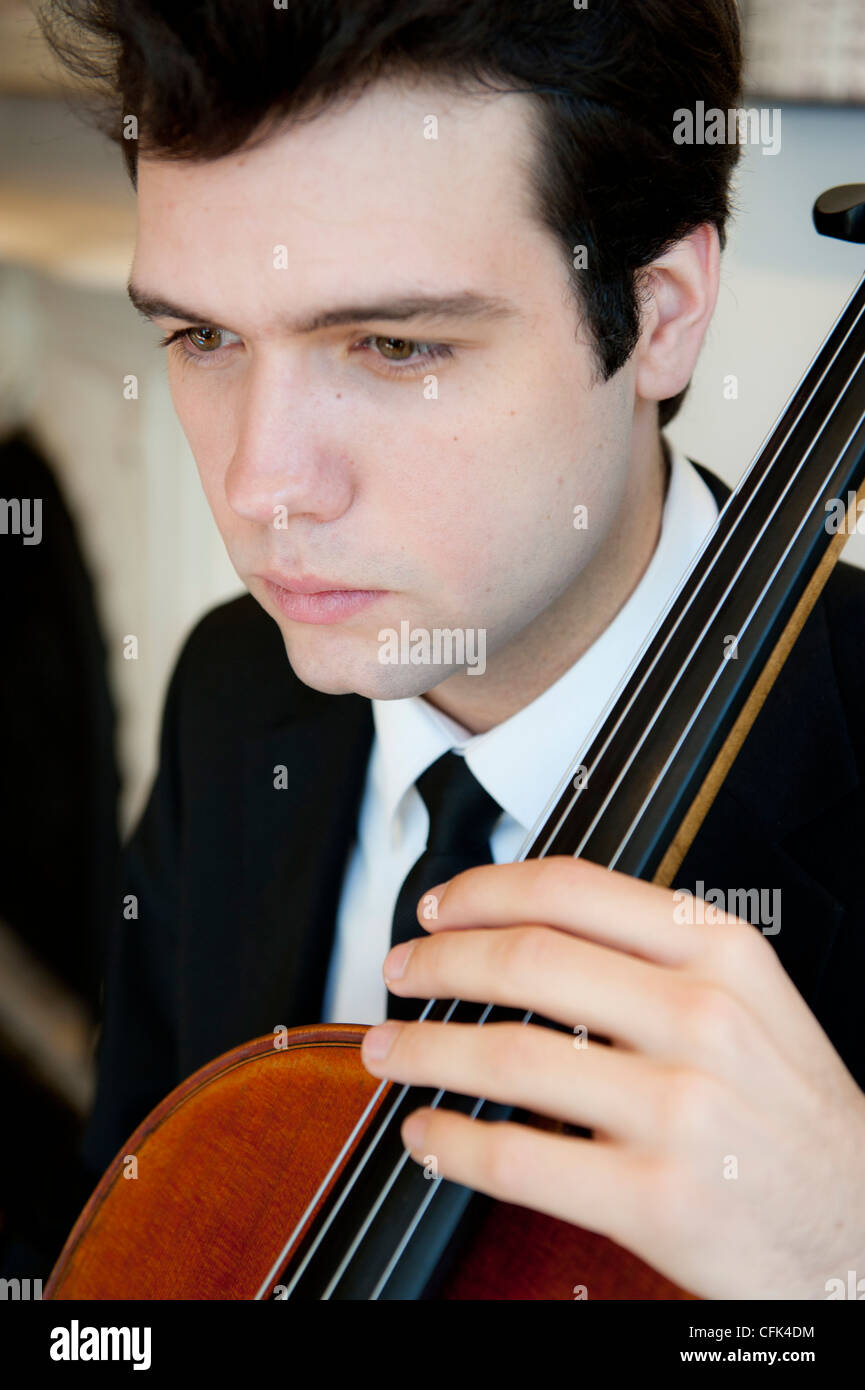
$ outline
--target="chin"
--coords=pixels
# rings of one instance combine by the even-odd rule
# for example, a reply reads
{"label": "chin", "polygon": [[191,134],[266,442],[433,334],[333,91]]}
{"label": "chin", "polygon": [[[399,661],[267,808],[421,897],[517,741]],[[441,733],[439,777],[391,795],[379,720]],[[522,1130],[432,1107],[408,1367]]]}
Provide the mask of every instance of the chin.
{"label": "chin", "polygon": [[371,699],[395,699],[408,698],[425,693],[455,673],[455,668],[433,668],[429,666],[387,665],[378,661],[378,647],[376,643],[363,644],[369,649],[361,653],[353,643],[353,650],[339,649],[337,644],[329,644],[329,650],[314,651],[305,643],[301,644],[293,637],[283,635],[286,654],[295,674],[304,684],[324,694],[354,694]]}

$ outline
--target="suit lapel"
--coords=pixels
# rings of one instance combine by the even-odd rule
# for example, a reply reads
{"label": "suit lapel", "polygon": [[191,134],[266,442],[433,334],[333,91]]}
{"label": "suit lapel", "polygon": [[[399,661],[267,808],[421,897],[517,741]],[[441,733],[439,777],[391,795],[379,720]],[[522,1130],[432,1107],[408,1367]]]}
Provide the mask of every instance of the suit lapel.
{"label": "suit lapel", "polygon": [[280,1024],[294,1026],[319,1022],[346,860],[352,845],[373,732],[371,702],[358,696],[325,697],[304,707],[295,719],[247,738],[244,763],[246,813],[242,867],[251,919],[240,927],[243,937],[238,995],[243,1005],[232,1030],[234,1035],[249,1037]]}

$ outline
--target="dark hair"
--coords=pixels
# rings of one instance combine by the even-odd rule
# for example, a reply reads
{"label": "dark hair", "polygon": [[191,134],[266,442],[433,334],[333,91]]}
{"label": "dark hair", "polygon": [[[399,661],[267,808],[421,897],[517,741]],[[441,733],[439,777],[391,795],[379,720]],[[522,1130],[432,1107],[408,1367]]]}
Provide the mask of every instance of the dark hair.
{"label": "dark hair", "polygon": [[[266,138],[286,120],[306,119],[393,72],[435,78],[458,90],[519,91],[534,94],[533,124],[539,156],[530,173],[538,214],[573,266],[573,247],[585,246],[588,269],[571,270],[575,297],[590,332],[599,373],[605,381],[627,362],[639,338],[643,268],[704,221],[716,224],[722,248],[730,209],[730,178],[740,152],[738,143],[678,144],[673,141],[674,111],[703,102],[726,112],[739,104],[742,59],[736,0],[590,0],[584,10],[567,0],[282,0],[187,0],[50,0],[38,13],[43,32],[58,58],[88,84],[87,112],[121,147],[134,185],[138,151],[166,159],[211,160]],[[659,404],[660,426],[674,418],[684,392]],[[138,140],[123,138],[123,117],[137,116]]]}

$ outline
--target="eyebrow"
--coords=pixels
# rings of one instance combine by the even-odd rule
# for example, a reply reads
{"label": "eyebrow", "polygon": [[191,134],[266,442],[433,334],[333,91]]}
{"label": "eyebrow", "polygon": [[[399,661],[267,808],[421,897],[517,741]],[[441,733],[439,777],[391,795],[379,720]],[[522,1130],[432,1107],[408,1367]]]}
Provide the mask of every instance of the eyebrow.
{"label": "eyebrow", "polygon": [[[407,295],[391,299],[356,303],[319,311],[302,319],[281,319],[282,326],[295,334],[308,334],[335,326],[357,324],[372,320],[405,321],[416,319],[463,319],[486,320],[523,317],[515,305],[506,299],[481,295],[467,290],[459,293],[436,295]],[[210,315],[161,298],[130,281],[126,288],[130,299],[140,314],[149,319],[167,317],[204,325],[228,332],[234,331],[219,323]]]}

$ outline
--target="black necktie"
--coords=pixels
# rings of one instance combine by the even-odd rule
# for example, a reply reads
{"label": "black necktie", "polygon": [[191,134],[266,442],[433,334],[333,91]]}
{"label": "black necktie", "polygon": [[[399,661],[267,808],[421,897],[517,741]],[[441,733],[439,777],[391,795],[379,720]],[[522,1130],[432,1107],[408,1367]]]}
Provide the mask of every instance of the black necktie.
{"label": "black necktie", "polygon": [[[407,875],[399,892],[393,918],[391,945],[419,937],[424,930],[417,918],[418,903],[423,894],[434,886],[475,865],[492,862],[489,844],[490,834],[503,809],[478,782],[462,756],[447,751],[417,779],[416,786],[429,811],[430,825],[426,848]],[[415,1019],[422,1012],[426,1001],[399,998],[389,993],[387,1017],[399,1019]]]}

